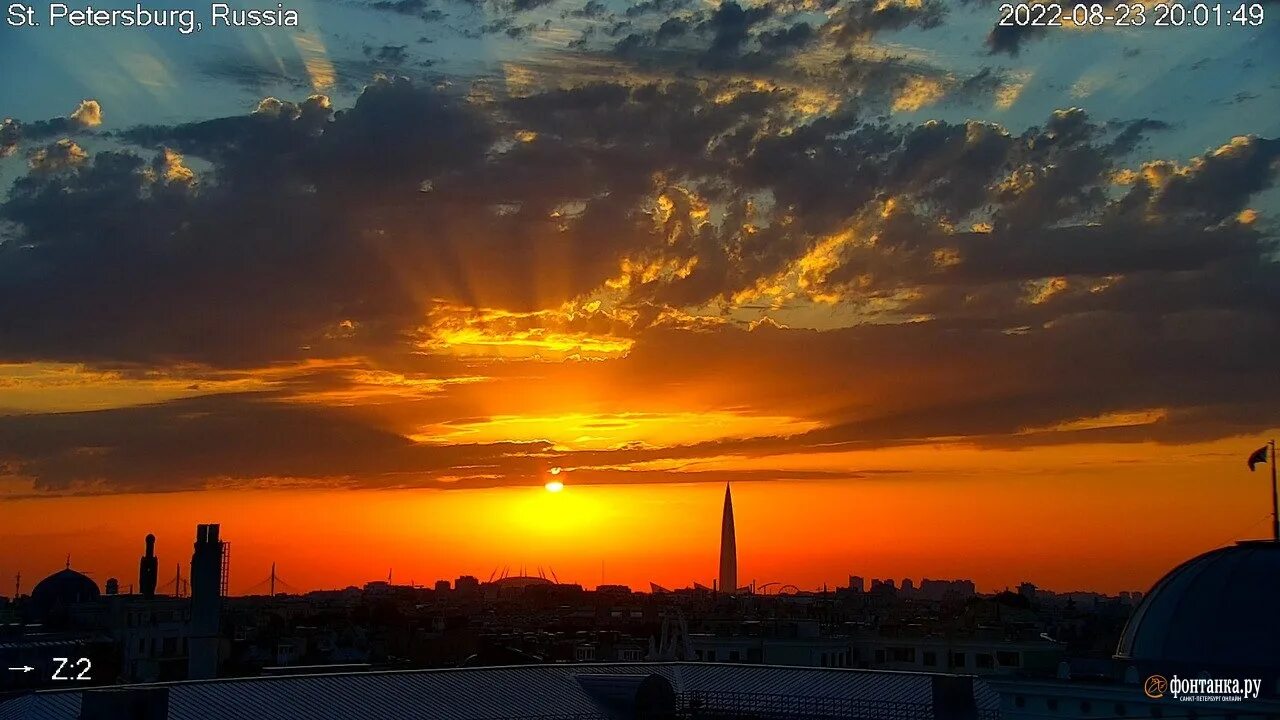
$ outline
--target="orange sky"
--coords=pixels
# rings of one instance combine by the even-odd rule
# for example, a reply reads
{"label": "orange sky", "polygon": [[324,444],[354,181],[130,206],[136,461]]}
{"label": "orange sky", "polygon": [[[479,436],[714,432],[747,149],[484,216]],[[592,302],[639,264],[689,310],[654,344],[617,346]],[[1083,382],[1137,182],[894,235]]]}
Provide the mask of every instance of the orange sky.
{"label": "orange sky", "polygon": [[[1179,561],[1228,541],[1268,533],[1266,473],[1248,473],[1242,462],[1251,441],[1231,440],[1173,449],[1151,445],[1074,447],[1033,451],[977,451],[925,448],[907,451],[784,458],[782,464],[890,465],[908,472],[846,481],[742,482],[734,487],[741,578],[761,582],[779,581],[807,588],[844,583],[847,576],[973,578],[982,590],[994,590],[1026,580],[1051,589],[1142,590]],[[21,570],[28,590],[36,579],[59,568],[69,552],[74,566],[101,582],[111,575],[130,585],[146,531],[157,534],[163,582],[173,577],[174,562],[188,563],[195,523],[217,521],[232,544],[232,592],[255,589],[275,560],[280,576],[297,589],[338,587],[384,577],[392,567],[397,581],[425,583],[469,573],[485,579],[496,568],[554,569],[560,579],[592,586],[604,580],[645,589],[650,580],[673,588],[714,579],[722,486],[707,483],[576,487],[571,473],[561,473],[569,487],[556,495],[537,487],[467,490],[232,490],[8,501],[0,572],[10,577]]]}
{"label": "orange sky", "polygon": [[[1229,108],[1274,94],[1254,29],[1204,35],[1235,78],[1183,107],[1212,113],[1163,116],[1156,109],[1187,91],[1184,56],[1165,74],[1104,89],[1053,54],[1026,65],[1018,45],[1068,52],[1067,42],[1107,43],[1100,64],[1146,70],[1172,59],[1152,45],[1134,62],[1128,34],[1005,35],[977,8],[920,47],[872,44],[873,35],[942,23],[934,4],[910,1],[863,18],[862,4],[835,3],[820,27],[805,4],[767,4],[740,28],[738,4],[676,3],[687,38],[668,47],[654,13],[592,50],[557,29],[561,50],[520,39],[520,57],[491,58],[487,75],[445,74],[406,57],[435,43],[348,48],[307,36],[304,84],[283,84],[260,98],[257,71],[175,115],[123,107],[63,89],[68,115],[0,122],[0,578],[23,574],[25,588],[64,565],[131,585],[145,533],[157,534],[162,579],[189,560],[195,524],[217,521],[232,544],[232,592],[259,591],[273,561],[293,589],[333,588],[386,577],[408,582],[543,567],[567,581],[677,587],[714,580],[723,484],[735,487],[740,579],[817,588],[849,577],[971,578],[989,592],[1027,580],[1051,589],[1143,590],[1179,561],[1230,541],[1267,534],[1267,472],[1249,474],[1244,461],[1280,424],[1271,388],[1280,347],[1280,274],[1275,253],[1280,143],[1266,117]],[[392,73],[357,78],[380,56],[400,57]],[[580,13],[533,3],[561,23]],[[542,489],[555,467],[564,492]]]}

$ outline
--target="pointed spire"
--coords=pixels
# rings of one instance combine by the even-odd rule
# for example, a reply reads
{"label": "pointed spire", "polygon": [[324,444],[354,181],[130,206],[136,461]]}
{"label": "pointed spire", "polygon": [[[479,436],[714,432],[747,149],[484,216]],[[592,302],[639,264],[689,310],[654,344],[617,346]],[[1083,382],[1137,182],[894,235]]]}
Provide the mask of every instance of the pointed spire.
{"label": "pointed spire", "polygon": [[720,551],[719,586],[720,592],[732,594],[737,590],[737,572],[736,533],[734,521],[730,484],[726,483],[725,497],[722,520],[722,531]]}

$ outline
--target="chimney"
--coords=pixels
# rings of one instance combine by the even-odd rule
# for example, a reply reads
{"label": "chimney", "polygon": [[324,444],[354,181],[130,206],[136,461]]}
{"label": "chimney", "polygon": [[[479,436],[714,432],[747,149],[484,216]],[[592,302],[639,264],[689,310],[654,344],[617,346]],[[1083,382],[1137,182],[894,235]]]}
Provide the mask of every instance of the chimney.
{"label": "chimney", "polygon": [[962,675],[948,675],[932,674],[932,701],[935,720],[977,720],[977,711],[972,676]]}
{"label": "chimney", "polygon": [[188,680],[209,679],[216,677],[219,663],[222,562],[224,549],[219,537],[219,524],[202,524],[198,526],[190,572],[191,596],[191,621],[189,641]]}

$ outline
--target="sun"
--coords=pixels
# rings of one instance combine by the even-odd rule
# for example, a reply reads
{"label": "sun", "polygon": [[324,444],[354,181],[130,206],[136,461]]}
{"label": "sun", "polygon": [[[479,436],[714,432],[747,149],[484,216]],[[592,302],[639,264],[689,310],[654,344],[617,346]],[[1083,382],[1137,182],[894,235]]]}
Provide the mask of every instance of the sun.
{"label": "sun", "polygon": [[547,482],[544,487],[548,492],[555,493],[561,492],[564,488],[564,484],[557,480],[552,480],[554,481]]}

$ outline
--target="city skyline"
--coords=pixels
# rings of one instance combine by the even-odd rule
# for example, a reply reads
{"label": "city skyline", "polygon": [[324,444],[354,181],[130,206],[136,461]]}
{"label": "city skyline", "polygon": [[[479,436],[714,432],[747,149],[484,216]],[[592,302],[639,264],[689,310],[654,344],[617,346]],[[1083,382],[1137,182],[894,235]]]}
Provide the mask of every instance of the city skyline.
{"label": "city skyline", "polygon": [[[304,590],[356,585],[385,576],[386,568],[399,568],[397,578],[418,580],[471,574],[484,579],[493,568],[517,566],[554,568],[562,579],[590,587],[604,580],[642,589],[652,582],[669,587],[713,583],[723,526],[709,514],[725,500],[714,483],[611,487],[572,485],[555,494],[538,487],[476,490],[424,499],[414,490],[351,491],[257,490],[250,495],[230,490],[151,495],[89,496],[57,500],[80,505],[88,526],[50,534],[51,521],[37,510],[47,499],[10,500],[8,536],[16,540],[0,565],[7,593],[17,571],[29,580],[61,566],[68,554],[100,583],[108,577],[127,578],[138,538],[134,518],[144,516],[161,539],[186,536],[190,526],[217,516],[241,538],[236,567],[265,569],[280,561],[292,587]],[[943,478],[902,484],[898,478],[863,480],[857,485],[806,480],[781,484],[801,487],[795,496],[825,509],[791,526],[765,481],[738,484],[749,501],[736,524],[750,531],[736,542],[745,551],[744,581],[788,583],[807,589],[838,586],[850,576],[973,579],[982,591],[993,592],[1026,581],[1059,591],[1144,591],[1162,572],[1161,568],[1183,556],[1240,540],[1266,536],[1269,520],[1267,483],[1241,466],[1240,457],[1252,441],[1229,440],[1182,468],[1163,465],[1149,455],[1146,459],[1162,471],[1158,478],[1138,485],[1129,500],[1110,508],[1109,531],[1067,538],[1058,514],[1088,507],[1092,492],[1064,498],[1062,508],[1029,508],[1023,518],[1005,514],[1035,495],[1038,474],[1023,481],[1024,494],[1010,493],[1007,481],[988,483],[1005,491],[1007,505],[984,503],[968,506],[976,546],[997,546],[1012,533],[1051,539],[1034,547],[1034,562],[1017,562],[1000,553],[975,554],[963,543],[949,554],[928,528],[943,526],[947,502],[971,502],[972,496],[945,501],[929,498],[957,483]],[[1207,516],[1191,528],[1169,523],[1165,518],[1205,507],[1195,492],[1160,496],[1170,479],[1195,481],[1223,466],[1231,470],[1223,483],[1238,490],[1215,497],[1233,512]],[[775,544],[777,533],[812,532],[812,523],[849,528],[842,541],[799,555]],[[683,519],[678,532],[642,544],[628,540],[650,531],[653,518],[672,512]],[[1152,542],[1138,558],[1117,551],[1113,535],[1137,531]],[[352,493],[374,510],[367,524],[346,513]],[[412,509],[440,505],[428,529],[416,528]],[[585,534],[612,542],[597,542],[603,554],[583,557],[578,542]],[[901,522],[924,501],[935,506],[917,525]],[[252,582],[233,572],[232,593],[260,584],[267,571]],[[170,556],[159,565],[160,582],[170,582],[174,565]],[[863,511],[850,513],[836,503],[846,501],[851,492]],[[292,510],[263,519],[259,510],[283,506]],[[1241,530],[1232,520],[1251,514],[1255,522]],[[506,513],[487,516],[479,508],[506,507]],[[331,553],[344,547],[362,547],[362,551]],[[619,490],[632,498],[616,505]],[[960,483],[959,492],[970,496],[968,484]]]}
{"label": "city skyline", "polygon": [[[429,567],[425,576],[414,573],[423,566],[388,567],[385,576],[373,575],[363,579],[344,583],[300,585],[285,579],[291,572],[283,567],[278,573],[275,559],[268,565],[268,574],[254,581],[258,567],[235,567],[229,589],[231,595],[262,595],[270,586],[292,594],[363,586],[371,582],[389,582],[396,585],[429,588],[439,581],[451,582],[459,576],[469,576],[482,583],[510,577],[530,576],[588,587],[625,585],[640,593],[651,583],[669,590],[724,586],[729,582],[739,588],[767,588],[791,587],[790,592],[815,592],[845,587],[856,575],[868,588],[879,582],[914,584],[916,588],[926,581],[973,581],[970,577],[920,574],[898,568],[890,572],[872,572],[860,567],[851,567],[843,577],[813,585],[798,585],[785,576],[736,578],[737,558],[731,487],[725,485],[717,550],[719,564],[714,582],[705,582],[706,573],[673,583],[671,574],[636,582],[624,568],[622,578],[605,576],[607,559],[602,558],[598,577],[594,579],[563,575],[551,564],[543,562],[502,562],[486,572],[476,569],[432,575]],[[150,586],[155,594],[185,596],[193,569],[178,546],[176,558],[156,557],[164,552],[154,533],[147,533],[140,568],[134,575],[98,571],[73,562],[76,556],[68,552],[65,565],[104,585],[109,578],[117,582],[121,592],[147,594]],[[1103,590],[1084,586],[1052,587],[1040,584],[1032,574],[1002,583],[978,584],[978,592],[994,593],[1003,590],[1015,590],[1024,583],[1056,593],[1093,593],[1104,595],[1146,591],[1146,584]],[[24,593],[44,574],[37,573],[9,579],[25,581]],[[250,557],[261,557],[252,546],[235,545],[239,557],[246,549]],[[111,567],[120,567],[117,557],[111,561]]]}

